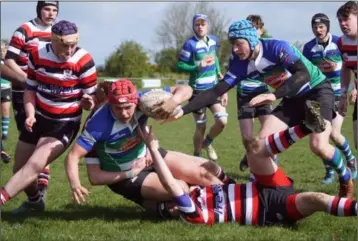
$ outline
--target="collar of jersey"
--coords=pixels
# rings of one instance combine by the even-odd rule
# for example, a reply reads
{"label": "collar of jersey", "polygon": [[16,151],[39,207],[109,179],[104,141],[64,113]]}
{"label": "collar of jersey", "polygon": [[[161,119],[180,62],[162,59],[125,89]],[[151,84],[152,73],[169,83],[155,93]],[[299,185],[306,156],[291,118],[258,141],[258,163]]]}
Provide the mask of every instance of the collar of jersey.
{"label": "collar of jersey", "polygon": [[[326,35],[329,37],[327,46],[329,46],[331,44],[332,40],[332,35],[333,34],[329,33]],[[316,37],[316,44],[319,45],[320,44],[317,39]]]}
{"label": "collar of jersey", "polygon": [[260,39],[258,44],[260,49],[259,48],[259,53],[257,57],[254,61],[255,65],[255,67],[258,66],[262,58],[263,54],[263,50],[262,39],[261,41]]}

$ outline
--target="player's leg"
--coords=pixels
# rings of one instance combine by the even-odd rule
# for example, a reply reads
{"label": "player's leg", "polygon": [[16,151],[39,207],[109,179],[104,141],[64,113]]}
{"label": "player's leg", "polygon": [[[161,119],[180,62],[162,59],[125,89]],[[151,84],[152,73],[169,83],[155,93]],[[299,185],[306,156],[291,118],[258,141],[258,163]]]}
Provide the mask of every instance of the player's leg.
{"label": "player's leg", "polygon": [[[239,116],[239,127],[242,139],[243,140],[249,140],[253,138],[253,131],[254,119],[252,118],[240,118]],[[248,163],[246,154],[246,152],[244,156],[240,161],[239,167],[241,171],[245,171],[248,167]]]}
{"label": "player's leg", "polygon": [[194,156],[201,156],[202,148],[202,144],[204,137],[206,129],[206,124],[207,120],[205,112],[205,109],[202,109],[192,114],[196,125],[195,131],[193,139],[194,151]]}
{"label": "player's leg", "polygon": [[353,125],[354,135],[353,133],[354,140],[354,144],[356,149],[358,149],[358,130],[357,113],[357,99],[355,102],[353,114]]}
{"label": "player's leg", "polygon": [[226,108],[221,105],[221,103],[215,103],[214,105],[210,106],[210,110],[212,113],[214,117],[214,123],[210,129],[203,142],[202,145],[203,148],[206,149],[209,159],[216,161],[218,157],[212,145],[212,143],[217,136],[221,134],[227,124],[227,119],[228,115],[226,111]]}
{"label": "player's leg", "polygon": [[339,196],[344,197],[348,197],[352,198],[353,196],[354,189],[350,171],[346,166],[343,160],[340,150],[329,143],[330,136],[332,129],[331,122],[335,114],[334,109],[334,97],[332,88],[329,82],[324,82],[315,89],[308,98],[316,101],[320,104],[319,113],[322,116],[326,123],[326,127],[324,131],[320,133],[313,133],[310,137],[310,147],[313,152],[322,159],[336,171],[339,177],[340,189]]}
{"label": "player's leg", "polygon": [[357,201],[349,198],[345,198],[334,196],[329,195],[324,193],[312,192],[302,192],[304,193],[294,194],[288,196],[286,205],[286,209],[288,213],[291,218],[297,221],[301,219],[309,216],[316,212],[325,212],[331,215],[336,216],[344,217],[353,216],[357,216]]}
{"label": "player's leg", "polygon": [[205,186],[215,184],[222,184],[224,180],[224,182],[229,182],[228,178],[223,171],[221,167],[216,164],[216,163],[200,157],[191,156],[180,152],[170,151],[161,150],[161,153],[168,166],[172,173],[175,178],[182,180],[187,183],[194,185],[198,185]]}
{"label": "player's leg", "polygon": [[2,140],[6,140],[8,137],[8,132],[10,121],[10,117],[11,99],[11,89],[6,89],[1,91],[1,108],[2,116],[1,120],[2,130]]}

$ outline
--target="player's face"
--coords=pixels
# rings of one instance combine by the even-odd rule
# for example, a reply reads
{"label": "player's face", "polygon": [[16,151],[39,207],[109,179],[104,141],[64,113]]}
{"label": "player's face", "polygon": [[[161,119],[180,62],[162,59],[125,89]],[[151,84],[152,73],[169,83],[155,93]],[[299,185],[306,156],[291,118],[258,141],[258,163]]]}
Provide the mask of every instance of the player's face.
{"label": "player's face", "polygon": [[207,35],[208,33],[208,28],[207,21],[206,21],[202,19],[199,19],[195,21],[194,29],[196,34],[201,38]]}
{"label": "player's face", "polygon": [[338,19],[341,30],[342,31],[344,35],[354,38],[357,37],[357,15],[355,15],[351,13],[347,18],[345,18],[342,16],[338,16]]}
{"label": "player's face", "polygon": [[245,60],[249,58],[251,54],[250,47],[248,41],[244,39],[235,39],[232,43],[232,49],[234,53],[238,56],[239,56],[240,60]]}
{"label": "player's face", "polygon": [[59,40],[55,41],[52,41],[52,45],[55,52],[58,58],[62,60],[62,61],[66,61],[70,58],[71,58],[75,51],[77,46],[78,36],[77,34],[72,34],[74,35],[70,35],[62,36]]}
{"label": "player's face", "polygon": [[315,36],[318,40],[324,40],[324,39],[327,35],[328,30],[325,24],[319,23],[318,24],[314,24],[312,27],[312,30]]}
{"label": "player's face", "polygon": [[54,6],[46,6],[42,8],[41,13],[41,19],[44,23],[46,25],[52,25],[55,20],[57,16],[57,11],[58,11],[56,7]]}
{"label": "player's face", "polygon": [[111,109],[116,118],[119,120],[123,123],[128,123],[132,118],[135,112],[137,105],[133,103],[122,103],[120,104],[111,104]]}
{"label": "player's face", "polygon": [[7,45],[2,43],[1,46],[1,58],[5,58],[5,57],[7,50]]}

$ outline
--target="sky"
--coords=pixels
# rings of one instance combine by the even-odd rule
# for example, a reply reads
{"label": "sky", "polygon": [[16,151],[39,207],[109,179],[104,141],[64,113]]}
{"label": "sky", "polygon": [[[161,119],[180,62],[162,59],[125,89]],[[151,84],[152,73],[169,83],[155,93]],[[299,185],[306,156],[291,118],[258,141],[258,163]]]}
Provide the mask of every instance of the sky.
{"label": "sky", "polygon": [[[116,47],[126,40],[134,40],[139,43],[147,50],[158,51],[162,47],[156,40],[156,31],[168,10],[168,8],[175,2],[60,2],[60,8],[57,21],[62,20],[67,20],[76,23],[79,29],[80,35],[80,41],[79,45],[92,54],[97,65],[103,65],[106,59]],[[243,19],[250,14],[260,14],[265,22],[265,26],[274,38],[285,40],[293,43],[296,41],[306,42],[313,38],[313,36],[310,25],[311,17],[316,13],[321,12],[326,14],[331,19],[331,32],[337,35],[341,35],[336,16],[336,11],[344,2],[263,2],[211,2],[212,6],[221,12],[231,21]],[[1,38],[5,38],[10,39],[14,31],[23,23],[36,17],[36,2],[1,2]]]}

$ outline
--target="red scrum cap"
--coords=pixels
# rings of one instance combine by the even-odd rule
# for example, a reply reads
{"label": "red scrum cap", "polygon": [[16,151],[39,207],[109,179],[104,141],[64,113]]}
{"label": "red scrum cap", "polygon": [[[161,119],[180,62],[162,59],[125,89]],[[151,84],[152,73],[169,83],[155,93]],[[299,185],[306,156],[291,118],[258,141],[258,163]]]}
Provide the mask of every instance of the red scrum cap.
{"label": "red scrum cap", "polygon": [[135,86],[130,80],[124,79],[119,79],[110,84],[108,91],[108,97],[109,103],[113,104],[130,103],[138,104],[138,95],[137,90]]}

